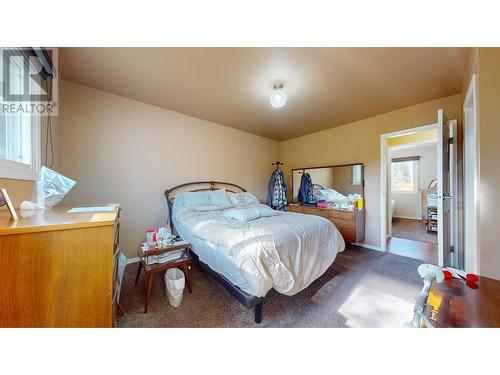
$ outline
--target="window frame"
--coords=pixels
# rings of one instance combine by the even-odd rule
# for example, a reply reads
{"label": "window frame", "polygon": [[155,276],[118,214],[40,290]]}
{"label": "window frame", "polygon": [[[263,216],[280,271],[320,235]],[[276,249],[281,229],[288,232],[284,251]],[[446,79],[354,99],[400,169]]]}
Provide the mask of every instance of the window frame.
{"label": "window frame", "polygon": [[[395,194],[412,195],[418,194],[419,188],[418,177],[419,163],[419,157],[411,157],[409,158],[398,158],[391,160],[390,181],[390,188],[391,194]],[[392,183],[392,163],[409,162],[407,161],[412,161],[413,171],[413,190],[393,190]],[[406,160],[395,160],[397,159],[408,159]]]}
{"label": "window frame", "polygon": [[[41,116],[32,112],[31,119],[31,163],[27,164],[1,157],[0,158],[0,178],[24,180],[36,180],[41,167],[41,129],[42,125]],[[11,114],[7,114],[6,117],[14,116]],[[0,52],[0,57],[2,56]]]}
{"label": "window frame", "polygon": [[0,157],[0,178],[30,180],[36,180],[41,166],[41,117],[36,115],[31,115],[31,165],[30,165]]}
{"label": "window frame", "polygon": [[[363,173],[362,166],[361,164],[357,164],[352,166],[352,181],[351,185],[356,186],[361,186],[363,182]],[[359,178],[359,179],[357,178],[358,176]]]}

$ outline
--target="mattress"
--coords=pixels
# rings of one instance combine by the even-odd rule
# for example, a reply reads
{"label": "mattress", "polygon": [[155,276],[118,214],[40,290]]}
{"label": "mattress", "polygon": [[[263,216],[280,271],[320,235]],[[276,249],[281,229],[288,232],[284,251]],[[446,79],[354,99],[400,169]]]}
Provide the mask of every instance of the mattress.
{"label": "mattress", "polygon": [[234,285],[238,287],[246,293],[251,294],[251,287],[249,283],[233,260],[224,249],[199,238],[190,232],[182,223],[174,219],[174,224],[177,231],[181,238],[189,242],[193,245],[191,250],[198,256],[201,261],[209,266],[213,270],[222,275]]}
{"label": "mattress", "polygon": [[345,248],[344,240],[334,225],[323,217],[285,212],[278,216],[264,217],[246,222],[230,219],[224,216],[225,208],[213,209],[189,209],[177,214],[174,206],[173,223],[182,238],[192,243],[194,252],[212,269],[222,275],[233,284],[249,294],[258,297],[263,297],[272,288],[285,295],[293,295],[304,289],[325,272],[333,262],[337,253]]}

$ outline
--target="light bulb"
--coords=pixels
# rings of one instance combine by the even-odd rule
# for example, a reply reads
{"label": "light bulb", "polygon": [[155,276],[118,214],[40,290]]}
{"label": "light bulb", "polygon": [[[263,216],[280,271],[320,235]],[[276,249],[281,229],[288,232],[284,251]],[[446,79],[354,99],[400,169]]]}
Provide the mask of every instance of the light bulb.
{"label": "light bulb", "polygon": [[280,89],[276,89],[272,94],[270,97],[270,104],[275,108],[279,108],[283,107],[286,103],[287,99],[286,94]]}

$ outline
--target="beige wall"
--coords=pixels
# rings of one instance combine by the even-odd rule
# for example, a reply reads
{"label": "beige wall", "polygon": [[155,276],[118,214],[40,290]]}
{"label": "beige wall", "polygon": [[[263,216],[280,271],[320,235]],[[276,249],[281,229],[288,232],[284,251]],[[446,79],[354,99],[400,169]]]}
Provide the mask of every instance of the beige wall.
{"label": "beige wall", "polygon": [[400,145],[416,144],[437,141],[438,133],[437,129],[430,129],[432,130],[421,131],[405,135],[393,137],[387,139],[387,146],[392,147]]}
{"label": "beige wall", "polygon": [[437,109],[442,108],[449,119],[457,118],[460,122],[462,117],[460,94],[419,104],[384,114],[294,139],[280,143],[281,157],[286,167],[285,171],[290,184],[290,169],[311,166],[342,164],[360,162],[364,163],[365,183],[366,229],[365,243],[375,246],[380,246],[380,135],[399,130],[435,123],[437,119]]}
{"label": "beige wall", "polygon": [[344,166],[340,167],[333,168],[333,183],[332,187],[342,194],[346,196],[356,193],[361,194],[362,189],[362,185],[352,185],[353,180],[352,175],[353,177],[353,166]]}
{"label": "beige wall", "polygon": [[464,102],[470,82],[472,75],[478,73],[479,69],[479,48],[475,47],[476,48],[471,48],[467,65],[466,70],[462,84],[462,89],[461,93],[462,99],[462,103]]}
{"label": "beige wall", "polygon": [[261,200],[266,200],[268,182],[273,168],[270,164],[279,158],[279,146],[278,142],[219,125],[69,82],[63,80],[62,89],[64,100],[62,111],[61,150],[62,173],[78,181],[75,187],[63,201],[68,204],[100,204],[110,202],[120,202],[123,208],[122,219],[121,245],[128,257],[135,257],[138,246],[143,240],[147,227],[166,224],[167,210],[164,189],[186,182],[205,180],[216,180],[236,183],[246,188]]}
{"label": "beige wall", "polygon": [[478,236],[480,240],[480,270],[482,275],[500,279],[500,249],[498,245],[498,227],[500,222],[498,211],[500,204],[499,188],[500,184],[500,170],[499,166],[500,156],[500,48],[479,48],[478,72],[479,88],[478,94],[479,112],[479,196],[479,229]]}
{"label": "beige wall", "polygon": [[[32,190],[34,185],[34,181],[22,180],[10,179],[0,178],[0,187],[5,188],[7,191],[13,203],[14,207],[19,207],[20,203],[24,200],[31,200]],[[2,207],[0,210],[6,210],[6,207]]]}
{"label": "beige wall", "polygon": [[497,245],[498,217],[498,212],[496,208],[500,203],[498,192],[500,184],[500,174],[497,163],[500,159],[500,151],[499,147],[500,141],[500,89],[500,48],[472,48],[470,53],[467,71],[464,77],[461,96],[463,105],[472,75],[477,74],[477,112],[479,140],[479,218],[478,222],[479,254],[479,270],[482,275],[494,278],[500,279],[500,250]]}

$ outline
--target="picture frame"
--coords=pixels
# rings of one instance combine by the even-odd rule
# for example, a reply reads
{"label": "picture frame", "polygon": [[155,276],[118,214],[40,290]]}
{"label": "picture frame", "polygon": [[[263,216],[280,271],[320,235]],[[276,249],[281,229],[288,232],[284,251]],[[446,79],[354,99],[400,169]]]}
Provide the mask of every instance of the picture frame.
{"label": "picture frame", "polygon": [[9,211],[11,217],[14,221],[18,221],[19,219],[11,200],[5,188],[1,188],[0,191],[0,207],[6,205]]}
{"label": "picture frame", "polygon": [[436,179],[432,179],[428,186],[428,189],[436,189],[437,184],[437,180]]}

